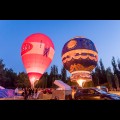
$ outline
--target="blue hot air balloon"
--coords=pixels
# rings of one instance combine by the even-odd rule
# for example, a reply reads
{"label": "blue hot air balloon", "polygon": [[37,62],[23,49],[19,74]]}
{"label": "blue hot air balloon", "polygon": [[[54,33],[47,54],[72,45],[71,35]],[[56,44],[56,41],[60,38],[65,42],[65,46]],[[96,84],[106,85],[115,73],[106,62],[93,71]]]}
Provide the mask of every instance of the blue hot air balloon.
{"label": "blue hot air balloon", "polygon": [[63,47],[62,52],[62,60],[63,64],[66,69],[67,70],[72,74],[71,79],[71,81],[75,81],[82,80],[87,81],[92,80],[92,78],[90,74],[92,70],[96,67],[98,60],[98,52],[94,44],[90,39],[84,37],[78,36],[80,37],[75,37],[71,39],[67,42],[65,44]]}

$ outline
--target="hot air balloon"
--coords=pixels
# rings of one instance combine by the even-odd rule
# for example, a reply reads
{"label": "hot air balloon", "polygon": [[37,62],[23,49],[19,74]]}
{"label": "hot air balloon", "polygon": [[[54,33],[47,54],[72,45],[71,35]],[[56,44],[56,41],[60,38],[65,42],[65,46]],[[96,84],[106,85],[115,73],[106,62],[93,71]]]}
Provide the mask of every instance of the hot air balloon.
{"label": "hot air balloon", "polygon": [[23,64],[25,68],[31,84],[31,87],[35,88],[34,87],[34,82],[37,80],[39,80],[50,64],[51,63],[54,56],[54,45],[52,41],[47,35],[39,33],[34,33],[36,34],[32,34],[25,39],[22,45],[21,50],[21,56]]}
{"label": "hot air balloon", "polygon": [[72,82],[77,82],[82,88],[83,82],[85,82],[83,83],[90,81],[92,81],[91,72],[96,66],[98,61],[98,52],[94,44],[91,40],[84,37],[78,36],[79,37],[75,37],[71,39],[67,42],[65,44],[62,50],[62,61],[65,68],[72,74],[70,78]]}

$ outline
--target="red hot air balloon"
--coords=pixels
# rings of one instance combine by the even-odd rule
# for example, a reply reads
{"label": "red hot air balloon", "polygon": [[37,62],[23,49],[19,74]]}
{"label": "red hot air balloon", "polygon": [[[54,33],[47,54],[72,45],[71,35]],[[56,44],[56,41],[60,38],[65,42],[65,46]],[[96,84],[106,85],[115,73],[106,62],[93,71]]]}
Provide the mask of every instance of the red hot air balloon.
{"label": "red hot air balloon", "polygon": [[51,39],[47,36],[45,34],[37,33],[36,34],[32,34],[26,38],[22,45],[21,49],[21,53],[22,61],[23,63],[27,73],[30,81],[31,83],[31,87],[34,87],[34,82],[37,80],[39,80],[50,64],[53,58],[54,54],[54,44],[53,44]]}

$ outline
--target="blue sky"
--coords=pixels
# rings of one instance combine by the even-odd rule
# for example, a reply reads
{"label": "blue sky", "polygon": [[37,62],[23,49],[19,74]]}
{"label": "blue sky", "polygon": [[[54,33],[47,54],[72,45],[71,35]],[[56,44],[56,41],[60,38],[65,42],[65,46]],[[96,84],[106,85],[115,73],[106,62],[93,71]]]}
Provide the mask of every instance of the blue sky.
{"label": "blue sky", "polygon": [[98,52],[99,59],[102,58],[103,63],[105,67],[106,68],[110,66],[111,68],[111,60],[113,55],[117,60],[120,56],[120,50],[119,52],[120,46],[120,20],[0,20],[0,46],[1,44],[0,51],[0,59],[3,59],[3,61],[7,68],[12,68],[15,72],[19,73],[20,72],[25,71],[25,69],[22,63],[20,52],[21,46],[26,37],[33,33],[43,33],[50,37],[52,40],[54,44],[55,48],[55,54],[53,60],[51,64],[46,71],[49,73],[50,71],[50,67],[54,64],[58,66],[59,72],[59,74],[62,66],[61,53],[61,52],[64,45],[67,41],[76,36],[84,36],[89,39],[93,41],[97,48]]}

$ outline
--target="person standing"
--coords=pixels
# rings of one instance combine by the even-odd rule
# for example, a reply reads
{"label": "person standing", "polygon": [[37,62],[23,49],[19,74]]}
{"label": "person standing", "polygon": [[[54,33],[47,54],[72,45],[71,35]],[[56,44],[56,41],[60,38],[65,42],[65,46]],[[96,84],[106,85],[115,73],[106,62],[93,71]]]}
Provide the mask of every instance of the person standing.
{"label": "person standing", "polygon": [[35,98],[37,99],[38,88],[36,88],[35,91]]}
{"label": "person standing", "polygon": [[15,94],[17,97],[18,93],[18,86],[15,90]]}
{"label": "person standing", "polygon": [[24,100],[27,100],[28,98],[28,92],[26,87],[24,90]]}

